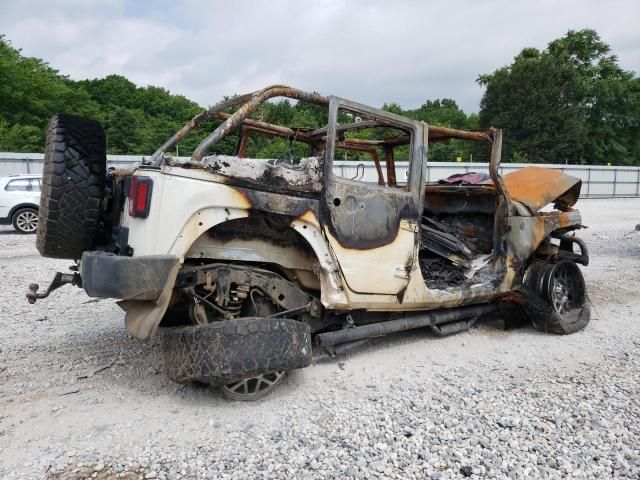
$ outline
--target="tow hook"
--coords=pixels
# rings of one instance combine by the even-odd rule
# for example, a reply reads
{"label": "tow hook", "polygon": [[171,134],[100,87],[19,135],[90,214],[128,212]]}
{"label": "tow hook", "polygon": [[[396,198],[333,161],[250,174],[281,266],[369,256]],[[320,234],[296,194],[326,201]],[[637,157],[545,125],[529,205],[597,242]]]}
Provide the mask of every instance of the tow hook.
{"label": "tow hook", "polygon": [[82,285],[82,280],[80,274],[76,272],[69,273],[57,272],[54,277],[54,278],[46,290],[41,293],[37,293],[39,285],[35,283],[29,285],[29,292],[25,295],[30,304],[34,304],[37,299],[42,299],[48,297],[51,292],[66,284],[70,284],[81,287]]}

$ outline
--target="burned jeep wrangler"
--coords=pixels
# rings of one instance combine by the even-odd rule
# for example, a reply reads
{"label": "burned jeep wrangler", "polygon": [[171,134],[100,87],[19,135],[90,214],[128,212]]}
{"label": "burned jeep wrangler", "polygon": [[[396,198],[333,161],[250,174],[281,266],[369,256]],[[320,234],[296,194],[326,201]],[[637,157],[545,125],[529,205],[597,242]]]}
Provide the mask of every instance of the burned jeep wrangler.
{"label": "burned jeep wrangler", "polygon": [[[579,196],[581,181],[556,170],[528,167],[502,177],[499,173],[502,132],[498,129],[467,131],[434,126],[336,97],[326,97],[283,86],[273,86],[229,99],[197,115],[141,165],[129,170],[106,170],[105,133],[97,122],[60,113],[49,124],[37,244],[42,256],[77,260],[69,273],[58,273],[45,293],[32,284],[27,297],[32,303],[67,282],[84,288],[88,296],[119,299],[129,333],[142,340],[149,340],[161,326],[165,371],[176,382],[203,382],[221,387],[232,399],[255,399],[266,395],[281,381],[287,371],[308,366],[312,359],[312,337],[318,347],[334,355],[380,335],[429,326],[438,336],[466,330],[479,318],[490,314],[527,319],[539,330],[564,335],[583,329],[591,317],[579,264],[588,265],[586,245],[571,232],[581,228],[581,215],[572,208]],[[428,145],[451,140],[482,142],[490,153],[488,181],[427,184]],[[327,108],[327,125],[319,129],[267,124],[256,115],[263,103],[278,96]],[[245,157],[254,136],[266,136],[304,145],[305,158],[251,159]],[[167,154],[188,135],[214,119],[220,123],[197,147],[189,160]],[[210,154],[220,142],[229,136],[238,136],[234,155]],[[359,167],[366,162],[374,166],[376,179],[365,179]],[[339,158],[353,158],[353,167],[339,162]]]}

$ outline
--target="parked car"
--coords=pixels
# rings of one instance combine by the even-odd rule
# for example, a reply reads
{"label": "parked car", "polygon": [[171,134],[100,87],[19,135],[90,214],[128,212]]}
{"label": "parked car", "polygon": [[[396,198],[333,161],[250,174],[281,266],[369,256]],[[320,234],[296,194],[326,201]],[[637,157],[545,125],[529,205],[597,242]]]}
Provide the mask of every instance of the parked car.
{"label": "parked car", "polygon": [[32,234],[36,232],[38,224],[38,217],[41,189],[41,175],[13,175],[6,177],[0,177],[0,224],[4,225],[8,225],[12,224],[17,232],[25,234]]}
{"label": "parked car", "polygon": [[[146,342],[162,327],[165,371],[173,381],[218,384],[227,396],[245,401],[269,394],[289,370],[310,365],[313,342],[333,356],[368,339],[411,328],[430,327],[438,336],[465,331],[480,317],[491,314],[528,319],[540,331],[567,335],[586,327],[591,313],[579,264],[588,265],[586,244],[573,233],[582,227],[580,214],[573,206],[579,198],[581,181],[558,170],[530,167],[502,176],[499,172],[502,132],[498,129],[467,131],[435,126],[337,97],[327,97],[282,86],[272,86],[250,94],[233,97],[199,114],[156,151],[146,163],[131,169],[106,171],[105,134],[98,122],[68,115],[56,115],[49,125],[37,246],[43,256],[79,260],[70,272],[58,272],[45,293],[34,283],[26,297],[33,303],[65,283],[83,287],[89,296],[119,298],[129,333]],[[474,141],[488,150],[489,182],[426,183],[428,144],[449,141]],[[329,120],[320,129],[268,124],[251,113],[275,96],[309,103]],[[178,142],[211,119],[220,123],[199,145],[188,162],[168,155]],[[254,140],[264,136],[285,139],[283,156],[269,161],[245,158]],[[356,166],[368,160],[376,166],[377,182],[363,182]],[[224,138],[235,135],[235,155],[212,154]],[[333,161],[348,156],[355,167],[334,171]],[[397,160],[409,161],[408,170],[395,171]]]}

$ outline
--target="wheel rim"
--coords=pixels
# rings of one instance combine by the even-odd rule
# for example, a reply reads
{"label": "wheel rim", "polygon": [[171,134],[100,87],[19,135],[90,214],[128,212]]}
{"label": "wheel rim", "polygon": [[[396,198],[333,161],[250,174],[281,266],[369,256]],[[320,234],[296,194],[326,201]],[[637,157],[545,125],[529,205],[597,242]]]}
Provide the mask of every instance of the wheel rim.
{"label": "wheel rim", "polygon": [[223,393],[228,397],[233,399],[246,401],[261,398],[267,395],[279,384],[283,381],[286,371],[275,371],[247,378],[222,386]]}
{"label": "wheel rim", "polygon": [[561,315],[566,315],[572,311],[583,306],[585,302],[585,287],[583,278],[579,271],[578,267],[574,264],[567,262],[557,264],[548,274],[547,294],[549,302],[556,312]]}
{"label": "wheel rim", "polygon": [[38,224],[38,216],[36,212],[30,211],[25,211],[18,214],[16,218],[16,224],[21,231],[29,233],[36,231]]}

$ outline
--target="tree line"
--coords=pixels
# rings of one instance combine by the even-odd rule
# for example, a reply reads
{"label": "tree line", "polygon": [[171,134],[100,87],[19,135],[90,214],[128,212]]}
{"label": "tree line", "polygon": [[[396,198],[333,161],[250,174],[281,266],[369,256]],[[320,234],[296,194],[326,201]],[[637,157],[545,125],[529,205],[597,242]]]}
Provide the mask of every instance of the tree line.
{"label": "tree line", "polygon": [[[503,161],[546,163],[562,163],[640,165],[640,79],[633,73],[622,70],[608,45],[592,30],[570,31],[564,36],[549,43],[545,51],[526,47],[514,59],[513,63],[478,77],[477,82],[485,88],[478,113],[467,114],[450,98],[427,100],[417,108],[407,109],[395,103],[383,104],[383,109],[432,124],[463,129],[498,127],[505,128]],[[23,56],[4,36],[0,35],[0,151],[43,152],[48,119],[58,111],[94,118],[101,122],[107,132],[108,153],[149,155],[203,108],[182,95],[173,95],[165,89],[153,86],[139,87],[122,76],[112,75],[99,79],[75,81],[54,69],[41,59]],[[267,122],[288,126],[318,128],[327,124],[326,109],[303,103],[284,100],[264,104],[254,116]],[[472,143],[455,141],[429,145],[429,157],[431,161],[488,160],[488,150]],[[259,158],[277,158],[291,154],[303,155],[303,146],[283,140],[255,135],[251,137],[247,154]],[[218,123],[210,122],[179,144],[179,155],[189,155],[195,147]],[[236,139],[232,136],[215,147],[218,153],[232,153]]]}

